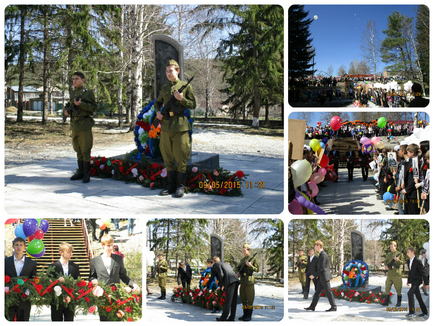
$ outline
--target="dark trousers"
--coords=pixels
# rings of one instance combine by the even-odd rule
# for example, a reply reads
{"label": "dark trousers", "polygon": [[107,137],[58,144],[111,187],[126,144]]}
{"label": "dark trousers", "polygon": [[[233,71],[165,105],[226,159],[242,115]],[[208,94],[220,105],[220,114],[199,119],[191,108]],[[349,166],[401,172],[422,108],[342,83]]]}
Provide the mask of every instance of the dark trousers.
{"label": "dark trousers", "polygon": [[183,290],[185,288],[190,289],[191,279],[187,280],[183,280],[180,282],[182,282],[182,286]]}
{"label": "dark trousers", "polygon": [[308,274],[306,274],[306,276],[305,291],[308,295],[309,294],[310,288],[310,283],[311,281],[313,282],[315,291],[316,291],[318,282],[318,279],[314,278],[315,279],[311,280]]}
{"label": "dark trousers", "polygon": [[414,300],[414,295],[415,295],[417,299],[421,309],[424,314],[427,314],[427,309],[423,301],[419,288],[420,284],[412,284],[411,288],[410,289],[407,293],[409,306],[409,313],[415,313]]}
{"label": "dark trousers", "polygon": [[[222,310],[222,314],[220,318],[220,319],[224,320],[229,319],[227,320],[235,320],[237,304],[239,282],[236,282],[232,283],[223,290],[225,290],[226,300],[223,305]],[[229,318],[228,318],[229,312],[230,310],[230,314]]]}
{"label": "dark trousers", "polygon": [[336,181],[338,178],[338,173],[339,163],[335,164],[334,165],[334,169],[336,173],[337,178]]}
{"label": "dark trousers", "polygon": [[348,180],[351,180],[352,182],[353,178],[353,173],[354,167],[352,166],[347,168],[348,170]]}
{"label": "dark trousers", "polygon": [[362,172],[363,180],[366,181],[368,177],[368,166],[362,166],[361,168]]}
{"label": "dark trousers", "polygon": [[336,303],[335,303],[333,295],[331,291],[330,282],[320,277],[319,282],[318,280],[317,286],[311,305],[311,307],[315,308],[318,302],[323,289],[325,290],[325,294],[331,306],[332,307],[336,307]]}
{"label": "dark trousers", "polygon": [[59,305],[59,307],[57,310],[55,305],[51,305],[51,320],[54,321],[73,321],[74,319],[74,312],[69,309],[69,308]]}
{"label": "dark trousers", "polygon": [[14,307],[9,307],[9,308],[7,312],[7,316],[10,322],[15,320],[15,317],[17,321],[29,321],[31,308],[29,305],[29,308],[20,309],[19,306],[12,306]]}

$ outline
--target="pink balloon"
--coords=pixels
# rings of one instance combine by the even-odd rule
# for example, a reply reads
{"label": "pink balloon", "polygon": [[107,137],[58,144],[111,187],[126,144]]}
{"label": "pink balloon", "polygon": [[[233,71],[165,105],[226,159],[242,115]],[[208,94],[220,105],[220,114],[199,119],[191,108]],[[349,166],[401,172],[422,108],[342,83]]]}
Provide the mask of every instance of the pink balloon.
{"label": "pink balloon", "polygon": [[378,143],[380,140],[380,138],[378,137],[374,137],[371,139],[371,143],[374,144]]}
{"label": "pink balloon", "polygon": [[291,214],[296,215],[301,215],[303,214],[303,210],[302,207],[296,199],[293,200],[293,201],[288,204],[288,209]]}
{"label": "pink balloon", "polygon": [[367,145],[371,143],[371,140],[370,139],[366,137],[362,137],[360,140],[360,141],[363,145]]}
{"label": "pink balloon", "polygon": [[319,190],[318,187],[314,182],[310,181],[309,183],[308,181],[308,186],[310,190],[310,192],[309,190],[310,196],[315,197],[318,193]]}
{"label": "pink balloon", "polygon": [[326,176],[327,170],[325,168],[321,168],[317,171],[324,176]]}
{"label": "pink balloon", "polygon": [[316,172],[317,173],[312,174],[311,181],[315,183],[316,184],[317,184],[323,181],[324,180],[324,176],[320,173]]}

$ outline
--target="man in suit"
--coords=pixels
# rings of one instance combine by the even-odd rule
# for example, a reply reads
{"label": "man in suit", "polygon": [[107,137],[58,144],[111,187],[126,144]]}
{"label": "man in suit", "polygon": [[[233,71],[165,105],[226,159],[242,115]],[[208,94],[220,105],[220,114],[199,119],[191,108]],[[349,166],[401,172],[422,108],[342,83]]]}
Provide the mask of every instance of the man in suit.
{"label": "man in suit", "polygon": [[308,299],[308,297],[310,289],[310,282],[313,281],[315,290],[317,289],[317,287],[318,279],[315,278],[311,279],[310,276],[315,274],[317,271],[317,264],[318,258],[315,254],[315,250],[316,249],[312,248],[309,251],[309,255],[307,261],[307,266],[305,272],[306,283],[304,293],[304,299]]}
{"label": "man in suit", "polygon": [[318,257],[317,266],[317,270],[313,275],[309,275],[312,280],[317,277],[318,281],[317,287],[314,295],[313,300],[310,306],[306,308],[304,308],[305,310],[314,311],[316,306],[318,302],[323,289],[325,290],[325,295],[326,295],[331,306],[331,308],[325,311],[329,312],[332,311],[337,311],[337,308],[332,292],[331,293],[330,281],[332,278],[330,271],[330,267],[329,260],[328,256],[323,249],[323,244],[321,240],[317,240],[314,245],[315,251],[320,253]]}
{"label": "man in suit", "polygon": [[404,203],[405,203],[406,214],[419,215],[418,203],[417,194],[418,191],[415,186],[413,171],[412,159],[417,157],[419,149],[419,146],[415,144],[411,144],[407,146],[407,158],[406,162],[404,166],[404,188],[401,192],[405,197]]}
{"label": "man in suit", "polygon": [[337,176],[336,180],[333,182],[338,182],[338,172],[339,164],[340,154],[338,150],[336,150],[336,147],[333,143],[332,148],[332,149],[330,152],[328,156],[329,156],[330,163],[332,164]]}
{"label": "man in suit", "polygon": [[[26,243],[24,239],[19,236],[12,241],[13,249],[13,255],[10,257],[5,257],[5,276],[9,276],[11,278],[33,278],[37,273],[37,263],[29,258],[25,256],[26,247]],[[17,305],[9,307],[5,313],[8,320],[11,321],[29,321],[31,308],[30,301],[24,301],[20,299]]]}
{"label": "man in suit", "polygon": [[422,314],[419,314],[418,317],[424,317],[428,315],[428,312],[426,307],[421,296],[419,288],[423,281],[425,284],[426,288],[429,288],[429,284],[428,275],[426,269],[419,258],[415,257],[415,248],[411,247],[407,249],[407,256],[410,258],[407,260],[407,264],[409,271],[407,283],[407,286],[411,285],[410,289],[407,293],[408,297],[409,308],[409,312],[405,317],[411,318],[415,317],[414,296],[415,295],[420,307],[422,311]]}
{"label": "man in suit", "polygon": [[348,153],[347,151],[345,155],[347,162],[348,178],[348,182],[353,181],[353,172],[354,168],[353,161],[355,158],[355,153],[352,149],[350,144],[348,147]]}
{"label": "man in suit", "polygon": [[[190,289],[190,285],[192,277],[192,272],[191,267],[188,263],[182,262],[179,263],[178,272],[178,276],[177,281],[179,286],[182,282],[182,287],[185,288]],[[186,286],[187,284],[187,288]]]}
{"label": "man in suit", "polygon": [[[238,289],[240,282],[237,276],[230,266],[226,263],[221,262],[219,257],[213,257],[213,265],[211,271],[211,275],[210,279],[214,279],[214,277],[217,277],[219,286],[224,293],[225,291],[225,301],[222,308],[222,315],[218,318],[215,319],[218,321],[235,321],[237,302],[238,293]],[[204,292],[205,292],[207,288],[204,288]]]}
{"label": "man in suit", "polygon": [[[59,250],[61,257],[59,260],[51,264],[47,268],[54,267],[54,270],[49,275],[50,278],[56,278],[60,282],[65,282],[64,276],[71,276],[75,281],[80,275],[79,266],[70,260],[73,254],[73,246],[66,242],[62,242],[59,247]],[[56,308],[56,304],[52,302],[51,307],[51,321],[74,321],[74,309],[71,304],[66,307],[60,304]]]}
{"label": "man in suit", "polygon": [[[104,252],[90,261],[90,268],[89,279],[96,287],[100,282],[106,285],[113,285],[120,284],[121,280],[135,291],[139,291],[140,290],[139,286],[132,281],[127,275],[127,272],[124,266],[123,259],[120,255],[112,255],[114,240],[110,235],[104,235],[101,240],[101,244]],[[100,316],[100,321],[107,321],[106,316]]]}

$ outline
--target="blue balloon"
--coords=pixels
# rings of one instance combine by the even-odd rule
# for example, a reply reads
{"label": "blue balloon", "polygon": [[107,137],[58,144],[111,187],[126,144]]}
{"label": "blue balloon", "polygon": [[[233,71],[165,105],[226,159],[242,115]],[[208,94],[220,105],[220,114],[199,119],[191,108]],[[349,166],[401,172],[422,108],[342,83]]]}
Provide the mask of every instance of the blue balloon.
{"label": "blue balloon", "polygon": [[27,238],[23,230],[23,225],[21,224],[17,226],[16,226],[15,230],[14,233],[15,231],[15,236],[18,237],[23,238],[25,240]]}
{"label": "blue balloon", "polygon": [[326,138],[325,136],[322,140],[323,143],[326,144],[327,144],[328,140],[327,136]]}
{"label": "blue balloon", "polygon": [[325,148],[325,144],[322,142],[320,142],[320,146],[321,148]]}
{"label": "blue balloon", "polygon": [[392,200],[393,202],[394,196],[394,195],[389,192],[387,192],[383,194],[383,199],[388,205]]}
{"label": "blue balloon", "polygon": [[43,231],[44,235],[49,229],[49,222],[46,220],[41,220],[39,228]]}

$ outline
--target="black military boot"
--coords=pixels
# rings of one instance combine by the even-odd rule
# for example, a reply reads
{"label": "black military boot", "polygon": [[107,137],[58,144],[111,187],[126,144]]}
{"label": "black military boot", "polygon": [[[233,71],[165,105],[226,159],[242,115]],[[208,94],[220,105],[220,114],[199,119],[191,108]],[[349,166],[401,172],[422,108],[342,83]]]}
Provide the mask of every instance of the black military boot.
{"label": "black military boot", "polygon": [[252,319],[252,315],[253,309],[246,309],[246,315],[243,320],[244,321],[251,321]]}
{"label": "black military boot", "polygon": [[165,300],[166,298],[166,289],[163,290],[163,295],[162,299]]}
{"label": "black military boot", "polygon": [[163,289],[160,289],[160,293],[161,293],[160,297],[156,298],[160,300],[163,299]]}
{"label": "black military boot", "polygon": [[90,166],[91,166],[90,162],[83,162],[83,183],[89,183],[90,181]]}
{"label": "black military boot", "polygon": [[403,295],[398,295],[397,298],[397,302],[396,307],[400,307],[401,306],[402,296]]}
{"label": "black military boot", "polygon": [[388,306],[389,305],[390,295],[386,295],[385,301],[382,303],[381,304],[381,305],[386,306]]}
{"label": "black military boot", "polygon": [[303,299],[308,299],[308,292],[306,291],[305,290]]}
{"label": "black military boot", "polygon": [[161,196],[164,196],[169,195],[175,193],[176,189],[176,171],[168,171],[167,174],[167,181],[168,183],[165,189],[163,189],[160,193]]}
{"label": "black military boot", "polygon": [[186,182],[186,173],[181,172],[177,171],[176,174],[176,191],[174,196],[178,198],[183,197],[184,195],[184,189]]}
{"label": "black military boot", "polygon": [[78,166],[78,171],[69,179],[72,181],[76,180],[80,180],[83,179],[84,176],[83,171],[83,162],[82,160],[78,160],[77,162]]}
{"label": "black military boot", "polygon": [[244,320],[244,319],[246,316],[246,309],[243,309],[243,315],[242,316],[237,319],[239,320]]}

